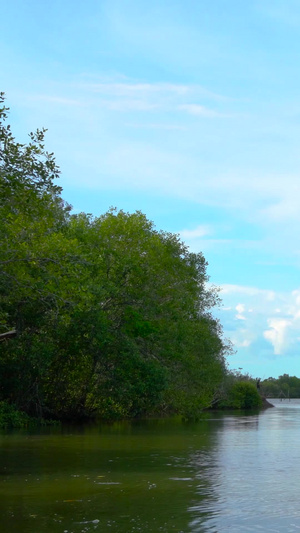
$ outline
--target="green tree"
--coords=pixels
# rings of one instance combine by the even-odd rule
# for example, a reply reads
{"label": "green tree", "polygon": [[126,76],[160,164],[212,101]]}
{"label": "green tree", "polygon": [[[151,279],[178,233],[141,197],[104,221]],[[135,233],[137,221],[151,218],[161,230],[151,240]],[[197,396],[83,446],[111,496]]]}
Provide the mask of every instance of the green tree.
{"label": "green tree", "polygon": [[[96,415],[107,418],[137,416],[157,411],[177,411],[189,417],[197,415],[201,409],[210,405],[224,373],[227,347],[223,340],[221,327],[211,314],[211,308],[218,303],[218,291],[207,286],[207,264],[202,254],[192,254],[177,235],[157,230],[141,211],[131,214],[113,209],[98,218],[86,214],[70,215],[70,207],[61,200],[61,189],[54,183],[60,174],[53,156],[44,150],[44,130],[30,135],[29,145],[17,144],[5,122],[7,111],[4,105],[0,110],[0,205],[1,227],[0,231],[1,311],[0,400],[9,401],[30,414],[72,418]],[[16,335],[13,339],[6,333],[16,330]]]}
{"label": "green tree", "polygon": [[[68,224],[70,207],[63,202],[60,196],[61,189],[53,183],[59,174],[53,155],[46,152],[44,146],[44,131],[38,131],[34,134],[30,134],[30,141],[27,145],[16,142],[9,127],[5,124],[8,110],[4,104],[4,95],[0,94],[0,178],[0,297],[1,301],[0,316],[1,347],[0,368],[1,373],[0,394],[4,399],[16,400],[19,405],[30,410],[34,404],[36,410],[40,410],[40,375],[47,372],[48,358],[41,355],[49,352],[48,337],[50,330],[54,328],[59,314],[71,306],[74,290],[71,281],[78,268],[78,261],[70,260],[77,256],[77,243],[65,235]],[[17,337],[12,341],[7,341],[9,331],[15,331]]]}
{"label": "green tree", "polygon": [[[206,262],[202,254],[191,254],[176,235],[156,231],[152,224],[143,214],[138,212],[131,215],[122,211],[112,210],[98,219],[91,220],[81,215],[73,219],[73,227],[77,238],[84,239],[86,252],[91,259],[93,274],[88,276],[92,288],[87,291],[98,299],[93,304],[104,312],[109,340],[102,351],[96,355],[97,362],[94,377],[95,388],[88,398],[95,397],[98,403],[103,390],[103,375],[110,376],[106,381],[109,385],[111,405],[120,405],[120,368],[123,364],[122,354],[133,361],[139,361],[151,366],[156,377],[156,399],[166,410],[172,408],[185,414],[208,406],[213,398],[215,388],[223,376],[225,347],[223,342],[220,324],[210,316],[209,309],[218,302],[217,292],[213,289],[207,290]],[[133,402],[132,412],[123,389],[122,397],[127,404],[119,409],[129,415],[136,411],[137,402]],[[160,382],[161,394],[157,393]],[[127,380],[128,388],[133,389]]]}
{"label": "green tree", "polygon": [[256,409],[262,407],[262,400],[260,394],[259,394],[255,385],[249,381],[237,381],[229,388],[225,397],[218,402],[217,407],[221,408],[240,409]]}

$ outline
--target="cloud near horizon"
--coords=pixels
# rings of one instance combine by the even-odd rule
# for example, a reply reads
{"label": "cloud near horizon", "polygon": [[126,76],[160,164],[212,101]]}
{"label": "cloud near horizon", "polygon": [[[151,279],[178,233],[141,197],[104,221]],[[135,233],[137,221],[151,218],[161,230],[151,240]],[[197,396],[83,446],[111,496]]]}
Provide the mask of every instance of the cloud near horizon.
{"label": "cloud near horizon", "polygon": [[219,315],[225,327],[225,333],[238,348],[247,348],[251,353],[251,347],[254,346],[255,351],[259,351],[259,345],[264,352],[267,347],[271,356],[297,356],[300,352],[300,289],[289,292],[279,292],[263,290],[258,288],[229,285],[222,285],[221,290],[221,297],[224,303],[224,307],[220,311]]}

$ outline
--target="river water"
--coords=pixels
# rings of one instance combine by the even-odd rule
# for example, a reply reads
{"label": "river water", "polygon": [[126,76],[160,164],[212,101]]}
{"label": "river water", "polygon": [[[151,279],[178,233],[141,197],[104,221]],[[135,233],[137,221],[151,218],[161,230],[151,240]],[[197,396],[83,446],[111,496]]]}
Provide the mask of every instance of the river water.
{"label": "river water", "polygon": [[40,431],[16,431],[0,433],[0,533],[11,533],[146,532],[285,532],[300,532],[300,400],[271,400],[275,407],[259,413],[209,413],[198,423],[184,423],[176,419],[116,423],[111,425],[47,428]]}

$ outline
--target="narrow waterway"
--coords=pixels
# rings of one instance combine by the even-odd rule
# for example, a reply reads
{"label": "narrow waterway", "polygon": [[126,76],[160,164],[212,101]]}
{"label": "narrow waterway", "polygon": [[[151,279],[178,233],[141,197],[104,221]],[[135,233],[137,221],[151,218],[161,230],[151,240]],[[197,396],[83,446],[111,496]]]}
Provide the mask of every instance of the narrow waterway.
{"label": "narrow waterway", "polygon": [[0,531],[22,533],[135,532],[139,531],[188,532],[300,532],[299,484],[300,474],[300,400],[285,401],[273,400],[276,407],[257,414],[227,413],[210,413],[198,423],[183,423],[178,419],[126,422],[96,426],[47,428],[40,431],[3,431],[0,435]]}

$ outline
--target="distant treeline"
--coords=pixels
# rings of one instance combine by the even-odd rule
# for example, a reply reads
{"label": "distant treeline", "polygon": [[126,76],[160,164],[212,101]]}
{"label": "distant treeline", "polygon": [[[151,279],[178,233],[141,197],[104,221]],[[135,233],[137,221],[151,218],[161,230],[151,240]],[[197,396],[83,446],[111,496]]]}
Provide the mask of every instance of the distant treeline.
{"label": "distant treeline", "polygon": [[276,378],[270,377],[266,379],[261,382],[261,389],[263,393],[266,397],[281,398],[300,398],[300,378],[293,376],[289,376],[288,374],[284,374]]}

